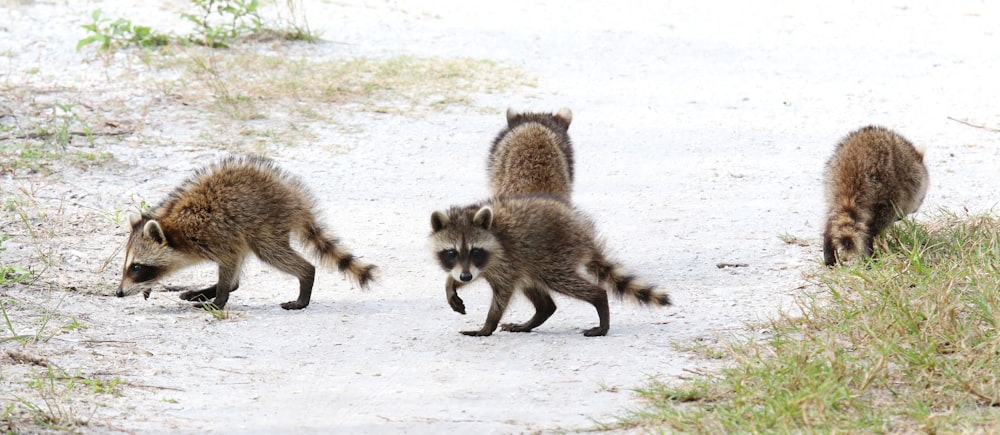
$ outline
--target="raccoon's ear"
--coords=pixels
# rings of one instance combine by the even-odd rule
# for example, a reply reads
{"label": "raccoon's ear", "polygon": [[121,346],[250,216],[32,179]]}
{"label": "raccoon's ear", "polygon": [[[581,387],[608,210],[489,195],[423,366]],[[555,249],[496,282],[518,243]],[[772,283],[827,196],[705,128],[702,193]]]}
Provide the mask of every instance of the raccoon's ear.
{"label": "raccoon's ear", "polygon": [[449,225],[450,221],[446,214],[440,211],[436,211],[432,213],[431,220],[432,228],[433,232],[437,232],[443,229]]}
{"label": "raccoon's ear", "polygon": [[513,109],[514,108],[508,107],[506,114],[507,121],[509,127],[513,122],[519,115],[520,114]]}
{"label": "raccoon's ear", "polygon": [[137,223],[141,222],[141,215],[137,213],[133,213],[129,212],[127,216],[129,223],[129,227],[130,229],[135,227]]}
{"label": "raccoon's ear", "polygon": [[489,230],[491,226],[493,218],[493,211],[491,207],[487,206],[483,206],[479,211],[477,211],[473,218],[473,224],[479,226],[485,230]]}
{"label": "raccoon's ear", "polygon": [[143,232],[144,236],[150,238],[155,242],[162,245],[166,245],[166,239],[161,226],[156,220],[150,220],[146,222],[143,228]]}
{"label": "raccoon's ear", "polygon": [[555,118],[560,121],[564,123],[567,130],[572,120],[572,111],[567,107],[563,107],[555,114]]}
{"label": "raccoon's ear", "polygon": [[924,159],[926,151],[926,146],[922,145],[918,145],[914,147],[916,151],[921,159],[922,160]]}

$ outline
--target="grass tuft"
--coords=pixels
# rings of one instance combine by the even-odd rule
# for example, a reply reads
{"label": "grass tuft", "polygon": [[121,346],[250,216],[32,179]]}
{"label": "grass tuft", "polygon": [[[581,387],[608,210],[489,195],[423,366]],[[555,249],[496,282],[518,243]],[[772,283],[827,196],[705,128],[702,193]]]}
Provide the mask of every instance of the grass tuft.
{"label": "grass tuft", "polygon": [[402,114],[428,109],[440,110],[449,106],[472,105],[472,94],[500,93],[520,85],[533,85],[534,81],[518,68],[505,66],[486,60],[466,58],[427,58],[407,56],[329,60],[315,60],[249,52],[229,52],[224,55],[193,49],[188,51],[190,56],[188,89],[194,99],[208,91],[214,97],[214,106],[217,111],[237,120],[246,120],[263,118],[278,107],[308,118],[316,118],[332,104],[369,112]]}
{"label": "grass tuft", "polygon": [[657,380],[637,391],[649,404],[608,427],[657,427],[682,432],[992,432],[1000,428],[1000,333],[1000,219],[990,215],[960,216],[942,211],[926,224],[907,219],[898,223],[877,241],[875,258],[830,270],[819,277],[825,291],[800,300],[802,317],[785,316],[773,322],[773,333],[768,341],[748,339],[731,347],[732,365],[717,374],[674,386]]}

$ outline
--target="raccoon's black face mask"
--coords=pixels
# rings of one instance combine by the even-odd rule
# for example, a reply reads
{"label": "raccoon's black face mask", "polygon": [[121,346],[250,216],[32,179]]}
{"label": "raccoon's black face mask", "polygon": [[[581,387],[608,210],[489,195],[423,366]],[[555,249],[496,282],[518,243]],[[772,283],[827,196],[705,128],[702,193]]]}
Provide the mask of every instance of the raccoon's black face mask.
{"label": "raccoon's black face mask", "polygon": [[464,282],[468,282],[474,280],[482,269],[484,269],[489,259],[489,253],[485,249],[479,248],[470,248],[467,244],[463,244],[459,249],[447,249],[443,250],[438,253],[438,259],[443,269],[453,275],[459,275],[455,278]]}

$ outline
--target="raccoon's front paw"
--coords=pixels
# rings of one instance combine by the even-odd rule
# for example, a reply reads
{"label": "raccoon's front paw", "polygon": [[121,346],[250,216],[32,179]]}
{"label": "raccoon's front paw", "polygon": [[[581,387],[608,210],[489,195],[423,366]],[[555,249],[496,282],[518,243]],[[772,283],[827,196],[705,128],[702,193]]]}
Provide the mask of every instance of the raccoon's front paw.
{"label": "raccoon's front paw", "polygon": [[507,323],[501,325],[501,330],[511,332],[531,332],[533,328],[525,326],[524,324]]}
{"label": "raccoon's front paw", "polygon": [[492,333],[492,331],[478,330],[475,330],[471,331],[461,331],[462,334],[469,336],[490,336]]}
{"label": "raccoon's front paw", "polygon": [[584,331],[584,335],[589,337],[592,336],[604,336],[608,333],[608,328],[600,327],[596,327]]}
{"label": "raccoon's front paw", "polygon": [[199,301],[203,302],[208,301],[214,297],[214,295],[210,296],[206,295],[203,290],[188,290],[180,293],[178,297],[182,300],[191,301]]}
{"label": "raccoon's front paw", "polygon": [[449,299],[449,304],[454,311],[464,315],[466,312],[463,300],[456,294],[452,295]]}

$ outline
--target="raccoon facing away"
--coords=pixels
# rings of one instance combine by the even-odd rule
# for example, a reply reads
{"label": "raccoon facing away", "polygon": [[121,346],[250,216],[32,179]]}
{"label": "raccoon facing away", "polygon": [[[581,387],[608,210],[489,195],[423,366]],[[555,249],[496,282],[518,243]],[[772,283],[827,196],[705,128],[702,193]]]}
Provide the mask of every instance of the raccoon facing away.
{"label": "raccoon facing away", "polygon": [[929,182],[929,176],[923,161],[923,150],[919,150],[903,137],[887,128],[876,126],[867,126],[851,133],[839,143],[833,155],[827,163],[824,178],[828,210],[824,235],[824,261],[827,266],[832,266],[842,260],[842,254],[862,254],[867,257],[872,256],[874,238],[895,221],[917,210],[925,197]]}
{"label": "raccoon facing away", "polygon": [[507,127],[502,130],[493,141],[487,163],[490,188],[492,196],[508,196],[538,193],[549,193],[569,200],[573,178],[573,156],[572,145],[567,132],[572,119],[572,113],[569,108],[563,108],[554,114],[546,113],[519,113],[509,108],[507,112]]}
{"label": "raccoon facing away", "polygon": [[302,309],[309,305],[315,276],[315,267],[291,248],[290,238],[294,235],[312,248],[323,264],[337,267],[364,288],[373,280],[374,266],[360,262],[340,244],[317,219],[315,201],[302,183],[269,160],[258,157],[230,157],[200,170],[174,190],[163,203],[143,214],[130,216],[131,233],[127,243],[123,275],[116,294],[120,297],[141,293],[147,298],[156,280],[182,268],[207,260],[218,264],[218,283],[204,289],[186,291],[180,294],[180,299],[200,302],[199,306],[208,306],[207,301],[214,298],[212,303],[218,310],[225,306],[231,293],[239,287],[240,272],[245,259],[252,253],[265,263],[299,278],[299,294],[296,300],[280,304],[285,309]]}
{"label": "raccoon facing away", "polygon": [[462,331],[467,336],[489,336],[495,331],[514,292],[520,289],[537,310],[528,321],[520,324],[508,323],[501,326],[504,331],[527,332],[544,323],[557,309],[551,295],[552,291],[587,301],[595,306],[599,319],[599,326],[584,331],[585,336],[604,336],[609,330],[608,287],[619,297],[628,295],[641,303],[649,305],[671,305],[669,296],[640,281],[606,256],[589,218],[558,198],[544,195],[497,198],[463,207],[459,206],[432,213],[431,221],[430,247],[448,276],[446,282],[446,297],[453,310],[465,315],[465,305],[457,293],[458,288],[482,276],[490,285],[493,293],[492,303],[484,326],[480,330]]}

